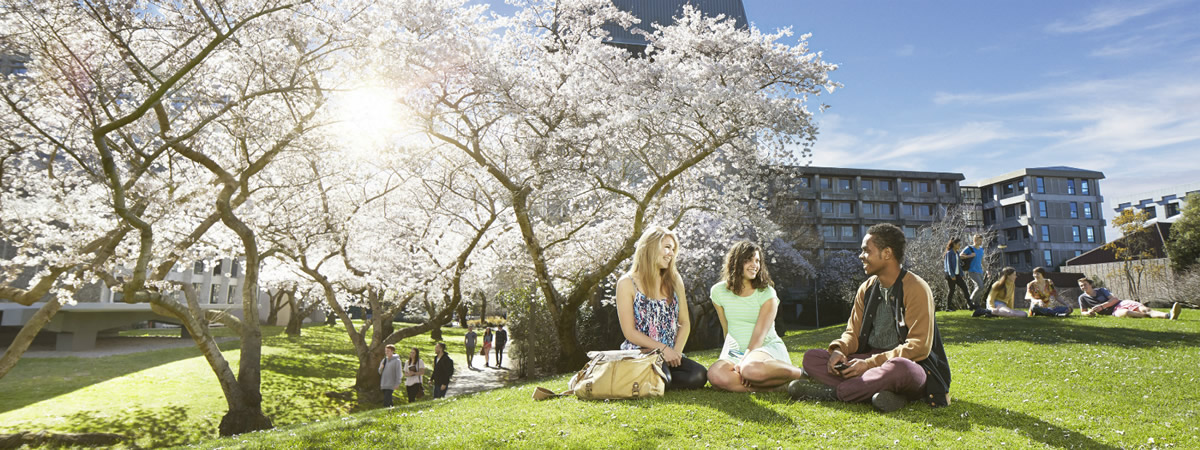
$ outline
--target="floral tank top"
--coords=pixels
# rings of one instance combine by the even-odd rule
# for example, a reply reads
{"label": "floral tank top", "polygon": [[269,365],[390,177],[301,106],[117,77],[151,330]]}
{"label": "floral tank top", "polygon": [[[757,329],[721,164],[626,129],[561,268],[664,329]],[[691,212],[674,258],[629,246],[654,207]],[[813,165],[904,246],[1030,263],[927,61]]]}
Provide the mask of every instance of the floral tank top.
{"label": "floral tank top", "polygon": [[[670,347],[674,347],[677,335],[679,307],[677,295],[673,294],[675,301],[668,301],[664,299],[651,299],[642,293],[634,281],[635,292],[633,302],[635,328],[642,333],[655,340]],[[634,350],[642,348],[626,340],[621,345],[621,350]]]}

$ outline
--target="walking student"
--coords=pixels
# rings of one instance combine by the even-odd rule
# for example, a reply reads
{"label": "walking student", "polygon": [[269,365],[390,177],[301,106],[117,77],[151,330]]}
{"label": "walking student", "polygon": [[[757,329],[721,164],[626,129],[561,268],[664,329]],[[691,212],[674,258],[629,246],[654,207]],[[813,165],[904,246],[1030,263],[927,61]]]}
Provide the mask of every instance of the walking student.
{"label": "walking student", "polygon": [[955,309],[953,300],[956,287],[960,288],[967,307],[973,310],[976,309],[975,303],[971,297],[967,286],[961,266],[958,250],[960,245],[960,239],[956,237],[950,239],[945,248],[944,259],[944,274],[948,287],[948,292],[946,300],[946,307],[952,310]]}
{"label": "walking student", "polygon": [[435,354],[433,366],[433,371],[431,375],[431,380],[433,384],[433,399],[444,398],[448,389],[448,385],[454,373],[454,367],[453,362],[445,350],[446,347],[444,342],[438,342],[435,346]]}
{"label": "walking student", "polygon": [[412,348],[403,373],[405,377],[406,391],[408,402],[413,403],[423,395],[422,378],[425,372],[425,365],[419,356],[419,349],[415,347]]}
{"label": "walking student", "polygon": [[485,357],[485,367],[490,367],[490,353],[492,348],[493,342],[494,337],[490,326],[484,328],[483,345],[481,355]]}
{"label": "walking student", "polygon": [[395,352],[395,346],[389,343],[385,348],[385,356],[381,362],[378,370],[381,377],[380,386],[384,396],[383,401],[385,407],[393,407],[393,393],[400,386],[403,363]]}
{"label": "walking student", "polygon": [[983,247],[983,235],[978,233],[973,235],[973,245],[965,247],[959,255],[964,260],[966,260],[968,265],[966,273],[973,285],[968,302],[979,305],[984,303],[980,297],[981,292],[986,297],[985,277],[986,273],[983,263],[985,256],[985,250]]}
{"label": "walking student", "polygon": [[503,325],[501,325],[496,332],[494,339],[496,358],[497,363],[496,366],[498,368],[502,367],[503,357],[503,353],[508,340],[508,334]]}
{"label": "walking student", "polygon": [[473,365],[472,363],[477,341],[477,335],[474,330],[474,326],[469,326],[468,331],[464,337],[464,343],[465,347],[467,364],[469,369],[473,369]]}

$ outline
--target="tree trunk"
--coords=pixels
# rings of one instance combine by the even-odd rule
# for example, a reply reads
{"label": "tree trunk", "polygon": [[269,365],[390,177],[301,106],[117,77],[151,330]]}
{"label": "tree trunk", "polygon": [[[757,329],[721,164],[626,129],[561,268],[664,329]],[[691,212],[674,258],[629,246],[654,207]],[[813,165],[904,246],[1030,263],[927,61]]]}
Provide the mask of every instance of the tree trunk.
{"label": "tree trunk", "polygon": [[357,396],[357,401],[359,405],[377,405],[383,403],[383,394],[380,388],[381,377],[378,371],[378,367],[383,358],[382,346],[373,346],[365,358],[359,358],[359,363],[356,375],[356,379],[355,388]]}
{"label": "tree trunk", "polygon": [[431,339],[435,341],[442,341],[443,339],[442,327],[441,324],[435,324],[431,331]]}
{"label": "tree trunk", "polygon": [[289,318],[285,331],[286,335],[290,337],[300,337],[301,335],[303,317],[302,317],[295,311]]}
{"label": "tree trunk", "polygon": [[467,313],[468,307],[464,304],[460,304],[457,313],[458,313],[460,328],[467,328],[468,325],[467,320]]}
{"label": "tree trunk", "polygon": [[15,365],[31,344],[36,336],[63,305],[56,299],[48,300],[21,329],[0,359],[0,380],[4,377]]}
{"label": "tree trunk", "polygon": [[577,340],[576,325],[578,314],[578,308],[563,308],[560,315],[556,320],[556,330],[560,351],[557,369],[561,372],[567,372],[580,369],[588,360]]}

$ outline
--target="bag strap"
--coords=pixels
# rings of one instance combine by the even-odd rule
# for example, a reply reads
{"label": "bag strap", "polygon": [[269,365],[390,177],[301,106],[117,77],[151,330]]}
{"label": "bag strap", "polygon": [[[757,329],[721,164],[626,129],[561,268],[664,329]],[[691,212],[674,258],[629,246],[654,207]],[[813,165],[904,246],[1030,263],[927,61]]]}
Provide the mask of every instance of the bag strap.
{"label": "bag strap", "polygon": [[574,390],[567,390],[560,393],[556,393],[549,389],[542,387],[535,387],[532,397],[535,401],[539,401],[566,396],[574,395]]}

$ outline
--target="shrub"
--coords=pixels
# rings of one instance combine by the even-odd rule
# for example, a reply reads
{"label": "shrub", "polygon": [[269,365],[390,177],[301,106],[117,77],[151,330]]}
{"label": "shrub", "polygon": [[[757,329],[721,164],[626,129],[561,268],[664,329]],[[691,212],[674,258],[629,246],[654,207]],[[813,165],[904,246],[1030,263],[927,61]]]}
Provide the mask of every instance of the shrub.
{"label": "shrub", "polygon": [[532,285],[525,285],[499,294],[497,298],[508,311],[507,325],[511,338],[514,342],[509,356],[515,364],[518,377],[536,377],[555,373],[554,369],[558,361],[559,347],[554,321],[539,295],[532,289]]}

